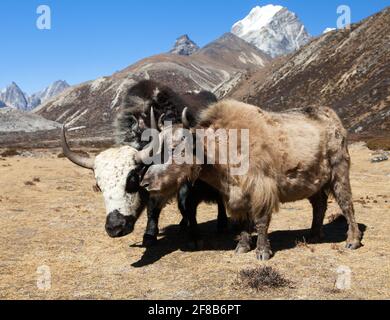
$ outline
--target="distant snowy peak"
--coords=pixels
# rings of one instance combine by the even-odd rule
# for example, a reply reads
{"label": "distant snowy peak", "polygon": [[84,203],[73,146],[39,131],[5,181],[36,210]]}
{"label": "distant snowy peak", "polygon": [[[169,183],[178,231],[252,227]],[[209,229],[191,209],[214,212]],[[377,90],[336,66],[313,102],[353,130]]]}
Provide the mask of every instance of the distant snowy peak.
{"label": "distant snowy peak", "polygon": [[0,91],[0,104],[4,106],[5,105],[14,108],[22,110],[27,110],[27,104],[28,106],[27,100],[24,93],[14,81],[10,85]]}
{"label": "distant snowy peak", "polygon": [[190,39],[188,35],[183,35],[177,39],[175,44],[173,48],[170,52],[172,54],[183,55],[187,56],[191,55],[196,52],[200,49],[198,45]]}
{"label": "distant snowy peak", "polygon": [[36,94],[37,95],[38,95],[42,102],[44,102],[55,96],[56,96],[61,93],[65,90],[71,86],[67,83],[68,82],[62,80],[58,80],[43,90]]}
{"label": "distant snowy peak", "polygon": [[281,6],[268,5],[263,7],[257,6],[251,10],[248,16],[242,20],[233,25],[233,29],[235,34],[240,37],[244,37],[247,34],[253,32],[258,31],[262,28],[267,26],[272,20],[277,13],[284,8]]}
{"label": "distant snowy peak", "polygon": [[336,30],[336,28],[328,28],[330,27],[326,28],[323,32],[323,34],[325,34]]}
{"label": "distant snowy peak", "polygon": [[32,95],[28,98],[29,108],[29,109],[33,109],[39,105],[58,95],[71,86],[67,83],[68,82],[62,80],[58,80],[43,90]]}
{"label": "distant snowy peak", "polygon": [[271,56],[275,57],[283,55],[296,51],[302,46],[309,42],[310,36],[305,27],[300,21],[296,14],[281,6],[267,5],[262,7],[258,6],[252,9],[248,16],[234,24],[231,31],[234,34],[257,47]]}
{"label": "distant snowy peak", "polygon": [[30,96],[23,92],[17,84],[13,82],[8,86],[0,91],[0,108],[6,106],[24,111],[28,111],[33,109],[42,103],[56,96],[69,87],[69,84],[65,81],[60,80],[55,82],[43,90]]}

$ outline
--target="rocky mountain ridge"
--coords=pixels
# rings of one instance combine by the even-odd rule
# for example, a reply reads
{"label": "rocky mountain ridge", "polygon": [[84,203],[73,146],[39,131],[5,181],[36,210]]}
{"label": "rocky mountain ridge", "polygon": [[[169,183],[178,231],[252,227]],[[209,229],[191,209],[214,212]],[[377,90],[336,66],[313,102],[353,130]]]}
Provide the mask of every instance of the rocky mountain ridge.
{"label": "rocky mountain ridge", "polygon": [[[178,92],[207,90],[212,91],[216,88],[224,87],[224,84],[245,74],[251,70],[258,70],[269,63],[270,57],[252,45],[230,33],[229,32],[191,55],[161,54],[144,59],[108,77],[104,77],[75,86],[63,93],[38,107],[34,112],[48,119],[73,126],[85,131],[90,135],[108,134],[120,106],[123,95],[127,89],[141,79],[150,79],[163,83]],[[225,95],[229,90],[227,85],[224,89],[218,90],[217,94]]]}
{"label": "rocky mountain ridge", "polygon": [[169,53],[174,54],[188,56],[192,55],[200,49],[198,45],[190,39],[188,35],[183,35],[177,39],[175,44],[173,48]]}
{"label": "rocky mountain ridge", "polygon": [[314,39],[307,45],[291,56],[285,57],[281,63],[276,63],[270,72],[265,75],[262,70],[255,73],[251,78],[240,83],[231,94],[232,97],[249,102],[269,110],[280,111],[298,107],[314,105],[324,105],[333,107],[340,116],[347,127],[352,133],[363,134],[388,135],[390,130],[390,6],[382,11],[352,26],[350,30],[339,30],[326,33]]}
{"label": "rocky mountain ridge", "polygon": [[35,108],[42,103],[43,103],[56,96],[71,86],[65,81],[60,80],[53,83],[41,91],[31,95],[31,96],[24,92],[22,90],[14,81],[8,86],[0,91],[0,107],[4,107],[8,106],[22,111],[29,111]]}

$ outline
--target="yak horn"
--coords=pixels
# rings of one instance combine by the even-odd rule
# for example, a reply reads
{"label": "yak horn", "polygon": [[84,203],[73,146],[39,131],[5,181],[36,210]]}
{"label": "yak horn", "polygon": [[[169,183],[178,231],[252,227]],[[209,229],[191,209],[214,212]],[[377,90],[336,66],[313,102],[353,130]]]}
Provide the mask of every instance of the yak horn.
{"label": "yak horn", "polygon": [[152,107],[150,112],[151,114],[151,129],[156,130],[158,130],[158,126],[157,125],[155,116],[154,112],[154,108]]}
{"label": "yak horn", "polygon": [[[152,151],[158,149],[160,145],[160,137],[157,139],[153,139],[152,137],[152,141],[149,145],[149,146],[142,150],[138,152],[137,153],[135,159],[136,163],[139,164],[145,163],[148,158],[149,158]],[[157,126],[155,118],[154,110],[155,109],[151,108],[151,129],[157,130]]]}
{"label": "yak horn", "polygon": [[158,121],[158,127],[160,131],[163,131],[164,129],[164,120],[163,122],[165,115],[165,113],[163,113],[160,117]]}
{"label": "yak horn", "polygon": [[79,166],[87,169],[94,170],[94,165],[95,159],[91,158],[84,157],[71,151],[69,145],[68,145],[65,133],[66,129],[64,124],[62,128],[61,135],[61,143],[64,155],[71,161],[75,164]]}
{"label": "yak horn", "polygon": [[130,115],[130,119],[131,119],[135,122],[136,126],[134,129],[136,132],[139,128],[139,121],[134,115]]}
{"label": "yak horn", "polygon": [[186,108],[188,107],[184,108],[182,115],[182,123],[185,129],[190,129],[190,123],[188,119],[188,108]]}

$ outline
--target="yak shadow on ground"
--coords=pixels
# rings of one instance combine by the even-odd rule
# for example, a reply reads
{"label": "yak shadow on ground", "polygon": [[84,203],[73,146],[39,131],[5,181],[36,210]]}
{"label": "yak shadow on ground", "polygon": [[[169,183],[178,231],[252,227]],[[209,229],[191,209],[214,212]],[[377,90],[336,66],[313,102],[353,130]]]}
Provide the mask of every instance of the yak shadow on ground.
{"label": "yak shadow on ground", "polygon": [[[159,236],[161,237],[156,245],[145,249],[144,253],[140,260],[132,264],[133,267],[141,267],[155,263],[165,256],[179,250],[185,252],[194,251],[195,242],[189,240],[188,233],[179,226],[177,225],[171,225],[162,230]],[[199,227],[201,235],[201,246],[196,250],[207,251],[227,251],[235,249],[237,232],[231,227],[223,233],[217,233],[217,221],[210,221],[199,224]],[[132,247],[140,247],[137,245],[132,245]]]}
{"label": "yak shadow on ground", "polygon": [[[271,233],[269,237],[273,251],[276,253],[280,251],[292,249],[296,247],[298,242],[302,242],[306,243],[309,238],[310,232],[310,228],[305,230],[300,230],[278,231]],[[342,217],[338,219],[327,224],[323,226],[324,235],[323,240],[322,238],[321,243],[326,243],[333,244],[345,242],[347,239],[348,226],[347,222],[345,218]],[[359,224],[359,228],[363,235],[363,237],[367,227],[363,224]]]}
{"label": "yak shadow on ground", "polygon": [[[176,251],[180,250],[185,252],[194,251],[193,247],[189,240],[187,233],[176,226],[171,225],[164,229],[160,234],[161,238],[155,246],[146,249],[140,260],[132,264],[133,267],[138,268],[153,264],[162,258]],[[202,245],[199,251],[231,251],[235,250],[237,243],[237,238],[239,233],[236,227],[231,224],[226,232],[222,233],[217,232],[217,221],[209,221],[199,225],[202,237]],[[289,250],[297,247],[297,242],[306,242],[311,229],[298,230],[279,231],[271,232],[269,236],[273,252],[277,255],[277,251]],[[348,226],[345,219],[338,219],[324,226],[324,232],[325,236],[320,243],[339,243],[346,242]],[[359,223],[359,227],[363,234],[366,229],[365,225]],[[257,236],[253,236],[253,249],[255,248]],[[130,247],[140,247],[135,244]]]}

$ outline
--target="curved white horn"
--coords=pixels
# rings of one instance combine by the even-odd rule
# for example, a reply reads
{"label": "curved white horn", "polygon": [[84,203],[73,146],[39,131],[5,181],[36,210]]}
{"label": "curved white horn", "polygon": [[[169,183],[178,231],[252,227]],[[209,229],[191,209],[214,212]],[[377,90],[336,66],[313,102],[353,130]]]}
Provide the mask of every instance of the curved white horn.
{"label": "curved white horn", "polygon": [[66,136],[65,132],[66,132],[65,124],[64,124],[61,131],[61,143],[64,155],[71,161],[75,164],[79,166],[87,169],[94,170],[94,164],[95,160],[94,158],[90,158],[84,157],[70,150],[70,148],[67,142]]}
{"label": "curved white horn", "polygon": [[151,129],[158,130],[158,128],[155,116],[154,109],[155,108],[151,107],[151,112],[150,110],[151,116]]}
{"label": "curved white horn", "polygon": [[190,129],[190,123],[188,119],[188,108],[186,108],[188,107],[184,108],[182,115],[182,123],[185,129]]}
{"label": "curved white horn", "polygon": [[[141,164],[146,162],[146,161],[150,156],[152,151],[158,149],[161,143],[160,141],[161,137],[157,138],[159,139],[152,139],[152,141],[149,146],[142,150],[137,153],[135,159],[136,163]],[[151,129],[157,130],[157,126],[154,113],[154,109],[152,107],[151,110]]]}
{"label": "curved white horn", "polygon": [[130,115],[130,119],[132,119],[136,124],[136,128],[133,130],[138,130],[139,128],[139,121],[134,115]]}
{"label": "curved white horn", "polygon": [[160,117],[158,121],[158,127],[160,131],[163,131],[164,129],[164,120],[163,122],[165,115],[165,113],[163,113]]}

